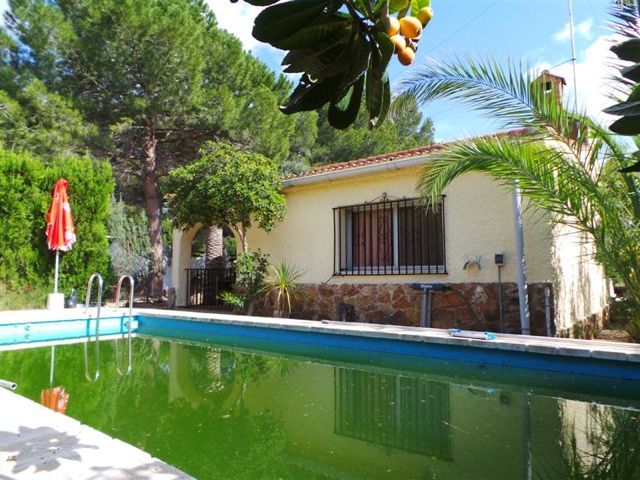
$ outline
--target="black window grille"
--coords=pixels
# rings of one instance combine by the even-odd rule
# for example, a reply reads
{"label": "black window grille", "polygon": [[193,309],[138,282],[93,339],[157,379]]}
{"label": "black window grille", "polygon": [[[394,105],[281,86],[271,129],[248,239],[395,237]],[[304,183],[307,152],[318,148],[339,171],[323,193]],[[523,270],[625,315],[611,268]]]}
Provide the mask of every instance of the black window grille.
{"label": "black window grille", "polygon": [[341,368],[335,368],[335,432],[340,435],[406,451],[451,460],[449,384],[415,378]]}
{"label": "black window grille", "polygon": [[406,199],[340,207],[334,209],[334,275],[386,275],[439,274],[446,273],[444,213],[444,196],[436,209],[421,206],[416,199]]}

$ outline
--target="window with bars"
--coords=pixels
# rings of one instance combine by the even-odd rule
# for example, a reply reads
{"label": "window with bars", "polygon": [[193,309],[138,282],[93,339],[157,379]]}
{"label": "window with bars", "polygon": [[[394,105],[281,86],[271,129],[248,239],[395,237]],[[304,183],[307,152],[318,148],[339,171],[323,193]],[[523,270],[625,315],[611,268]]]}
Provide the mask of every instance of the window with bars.
{"label": "window with bars", "polygon": [[334,275],[363,275],[438,274],[446,273],[444,214],[444,197],[437,209],[426,208],[420,205],[416,199],[406,199],[340,207],[334,209]]}

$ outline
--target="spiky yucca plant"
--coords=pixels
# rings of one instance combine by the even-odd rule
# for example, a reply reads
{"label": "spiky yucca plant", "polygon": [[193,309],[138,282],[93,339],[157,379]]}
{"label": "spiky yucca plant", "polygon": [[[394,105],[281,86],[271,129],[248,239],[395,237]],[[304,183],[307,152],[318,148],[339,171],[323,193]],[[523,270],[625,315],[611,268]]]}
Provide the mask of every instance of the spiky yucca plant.
{"label": "spiky yucca plant", "polygon": [[276,265],[270,265],[271,274],[266,278],[263,290],[265,296],[265,300],[271,300],[274,304],[275,311],[282,315],[290,315],[292,310],[292,300],[294,300],[298,289],[298,282],[303,273],[297,267],[283,260]]}
{"label": "spiky yucca plant", "polygon": [[[567,110],[535,80],[537,76],[527,65],[510,62],[503,66],[493,60],[464,58],[444,63],[429,62],[403,83],[404,90],[417,96],[423,103],[440,98],[454,99],[495,119],[505,128],[525,129],[527,135],[483,137],[460,141],[450,148],[438,151],[424,169],[418,187],[425,202],[435,204],[447,186],[461,174],[472,170],[487,173],[508,187],[517,184],[523,194],[537,206],[552,213],[554,221],[567,224],[592,236],[597,250],[597,258],[611,275],[624,284],[630,298],[640,307],[640,185],[636,176],[619,171],[633,162],[609,131],[582,113]],[[640,328],[640,315],[635,322]]]}

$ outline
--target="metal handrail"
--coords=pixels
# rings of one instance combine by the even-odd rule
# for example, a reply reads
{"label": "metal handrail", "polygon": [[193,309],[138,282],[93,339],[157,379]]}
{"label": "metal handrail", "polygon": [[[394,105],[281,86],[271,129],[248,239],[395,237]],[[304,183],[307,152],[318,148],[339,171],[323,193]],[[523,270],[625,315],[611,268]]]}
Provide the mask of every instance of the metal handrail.
{"label": "metal handrail", "polygon": [[91,296],[91,292],[93,281],[97,276],[98,280],[98,290],[95,339],[95,358],[96,368],[95,373],[92,377],[89,373],[88,358],[88,344],[90,340],[90,329],[87,341],[84,344],[84,357],[85,377],[88,381],[95,382],[98,380],[100,374],[99,371],[99,335],[100,315],[102,299],[103,279],[99,273],[93,273],[89,279],[87,289],[85,304],[85,313],[87,313],[88,315]]}
{"label": "metal handrail", "polygon": [[128,275],[121,275],[118,280],[115,294],[116,308],[119,304],[121,287],[124,280],[128,279],[130,284],[129,301],[129,309],[127,326],[128,328],[127,334],[128,350],[128,366],[126,372],[122,372],[118,365],[118,338],[115,342],[115,353],[116,369],[117,373],[123,376],[130,374],[132,370],[132,321],[133,323],[132,315],[132,311],[134,295],[134,279]]}

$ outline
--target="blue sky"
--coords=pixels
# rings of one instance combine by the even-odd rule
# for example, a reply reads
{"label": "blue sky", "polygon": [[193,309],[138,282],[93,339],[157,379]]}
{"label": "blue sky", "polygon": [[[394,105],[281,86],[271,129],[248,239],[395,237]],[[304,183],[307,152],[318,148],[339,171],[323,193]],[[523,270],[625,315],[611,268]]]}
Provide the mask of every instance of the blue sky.
{"label": "blue sky", "polygon": [[[435,15],[422,37],[415,64],[404,68],[393,59],[390,73],[392,88],[427,58],[444,59],[456,55],[491,56],[499,60],[523,59],[539,69],[555,66],[570,59],[571,53],[568,32],[568,5],[566,0],[431,0]],[[608,121],[599,111],[610,103],[606,97],[607,71],[604,66],[606,58],[611,58],[608,49],[612,36],[608,26],[610,0],[573,0],[578,66],[578,102],[591,114]],[[218,19],[220,25],[238,36],[246,47],[277,71],[284,53],[257,42],[251,37],[253,19],[260,9],[242,2],[232,3],[227,0],[207,0]],[[452,102],[438,101],[424,107],[424,113],[432,118],[435,124],[437,140],[448,140],[495,131],[498,127],[493,123]],[[573,78],[570,63],[551,68],[554,73],[565,76],[568,82],[566,97],[573,98]],[[0,0],[0,10],[7,10],[7,0]]]}

